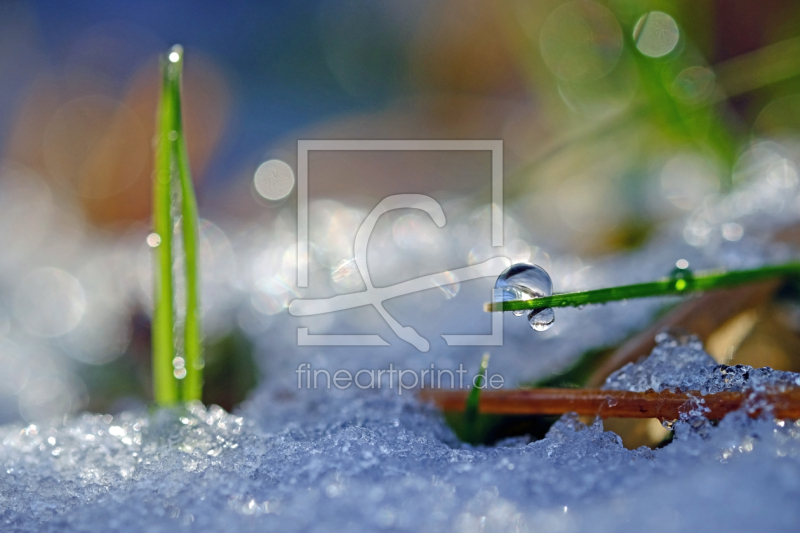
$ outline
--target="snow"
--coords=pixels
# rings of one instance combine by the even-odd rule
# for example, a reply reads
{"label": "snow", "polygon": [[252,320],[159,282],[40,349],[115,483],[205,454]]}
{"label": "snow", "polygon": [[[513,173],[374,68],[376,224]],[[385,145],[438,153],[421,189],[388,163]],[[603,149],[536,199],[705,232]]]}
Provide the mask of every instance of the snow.
{"label": "snow", "polygon": [[[676,439],[664,448],[627,450],[615,433],[605,432],[599,420],[587,426],[571,415],[564,416],[542,440],[511,439],[493,447],[472,447],[458,442],[433,408],[387,391],[288,391],[262,390],[235,415],[196,404],[184,410],[77,416],[52,423],[4,427],[0,462],[5,473],[0,481],[3,531],[171,531],[178,529],[205,531],[643,531],[794,531],[800,520],[800,423],[763,418],[752,421],[745,413],[731,413],[717,425],[697,424],[690,416],[676,424]],[[667,358],[689,361],[669,369],[660,383],[692,379],[707,391],[720,388],[718,372],[706,370],[707,382],[696,382],[697,369],[714,369],[698,344],[663,337],[650,358],[626,368],[626,375],[641,375],[638,369],[663,368]],[[800,379],[800,375],[778,372],[775,380]],[[606,385],[619,387],[621,370]]]}
{"label": "snow", "polygon": [[[77,414],[87,395],[75,362],[102,363],[99,358],[122,353],[131,337],[124,327],[132,308],[149,309],[147,228],[132,232],[128,243],[107,243],[70,217],[68,208],[53,201],[42,180],[4,170],[0,198],[4,205],[40,203],[25,224],[42,234],[18,234],[9,210],[0,211],[0,241],[5,251],[0,268],[0,364],[6,371],[0,378],[0,460],[0,530],[5,531],[415,531],[546,531],[550,532],[797,531],[800,517],[800,423],[733,413],[715,425],[701,419],[701,403],[674,424],[675,440],[660,449],[625,449],[618,435],[603,430],[602,422],[586,424],[567,414],[541,440],[511,439],[489,448],[459,443],[436,410],[392,389],[297,389],[295,369],[304,361],[319,369],[414,368],[453,368],[463,362],[473,373],[485,347],[446,350],[440,333],[486,332],[486,316],[479,311],[492,286],[462,284],[456,296],[437,289],[387,303],[387,309],[433,342],[427,354],[401,342],[381,350],[340,347],[297,347],[297,326],[362,334],[388,331],[376,312],[298,320],[285,314],[288,299],[304,295],[287,287],[295,245],[290,211],[245,228],[222,229],[204,221],[204,301],[208,335],[238,326],[253,338],[266,379],[252,397],[234,413],[198,405],[175,411],[130,410],[114,415]],[[752,182],[742,181],[733,195],[709,200],[679,228],[668,228],[640,251],[588,265],[553,246],[548,256],[531,243],[548,241],[525,227],[524,216],[508,205],[506,235],[552,274],[556,291],[649,280],[669,273],[677,258],[687,259],[693,269],[712,267],[746,268],[793,258],[793,250],[761,237],[800,218],[796,181],[776,180],[758,171]],[[669,299],[652,299],[556,311],[555,325],[542,335],[531,331],[524,318],[506,317],[504,346],[493,348],[489,371],[503,374],[508,387],[556,371],[587,349],[613,345],[643,326]],[[606,387],[627,390],[741,391],[796,386],[800,375],[766,369],[717,365],[695,340],[665,336],[648,359],[624,367],[610,377]],[[385,250],[393,232],[377,233],[369,245],[377,250],[373,271],[403,280],[431,272],[425,269],[460,267],[478,238],[461,224],[486,212],[447,212],[453,238],[442,238],[436,254],[410,267]],[[311,281],[323,279],[330,294],[360,290],[345,263],[330,271],[350,243],[338,250],[320,249],[312,260]],[[29,272],[45,273],[55,286],[70,288],[76,296],[39,302]],[[74,329],[60,336],[61,312],[75,312]],[[340,225],[358,215],[337,204],[329,209],[341,216]]]}
{"label": "snow", "polygon": [[663,332],[657,338],[658,344],[647,358],[637,363],[629,363],[615,372],[607,379],[604,388],[615,390],[624,390],[644,392],[650,389],[657,391],[669,390],[698,391],[704,395],[726,391],[742,392],[747,390],[758,391],[783,391],[789,388],[800,386],[800,376],[794,373],[779,371],[766,367],[757,369],[747,365],[739,365],[731,366],[719,364],[703,350],[702,343],[695,337],[689,335],[679,339]]}

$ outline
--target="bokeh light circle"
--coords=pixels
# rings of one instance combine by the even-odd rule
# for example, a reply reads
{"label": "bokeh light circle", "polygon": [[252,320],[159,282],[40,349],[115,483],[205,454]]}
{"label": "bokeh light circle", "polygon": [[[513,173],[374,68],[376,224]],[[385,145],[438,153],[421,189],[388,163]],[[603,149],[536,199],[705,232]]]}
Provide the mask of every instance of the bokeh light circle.
{"label": "bokeh light circle", "polygon": [[659,11],[653,11],[641,17],[635,25],[633,37],[639,51],[645,55],[652,57],[661,57],[673,51],[677,45],[680,37],[680,32],[676,22],[670,15]]}
{"label": "bokeh light circle", "polygon": [[66,272],[57,268],[47,267],[33,271],[22,280],[14,295],[14,314],[23,327],[31,334],[42,337],[58,337],[71,331],[79,324],[86,310],[86,300],[83,288],[78,280]]}
{"label": "bokeh light circle", "polygon": [[540,35],[540,47],[542,56],[549,69],[562,80],[576,82],[585,82],[598,79],[610,72],[618,62],[623,48],[622,32],[618,22],[610,10],[597,3],[585,0],[579,0],[564,4],[553,11],[544,22]]}
{"label": "bokeh light circle", "polygon": [[672,94],[678,98],[688,103],[699,103],[705,101],[713,94],[715,86],[715,76],[714,72],[707,68],[699,66],[693,66],[685,69],[677,75],[672,85],[671,90]]}
{"label": "bokeh light circle", "polygon": [[261,164],[255,172],[254,181],[254,185],[257,192],[260,196],[268,200],[276,201],[285,197],[290,193],[294,186],[295,180],[294,172],[290,166],[284,162],[276,159],[272,159]]}

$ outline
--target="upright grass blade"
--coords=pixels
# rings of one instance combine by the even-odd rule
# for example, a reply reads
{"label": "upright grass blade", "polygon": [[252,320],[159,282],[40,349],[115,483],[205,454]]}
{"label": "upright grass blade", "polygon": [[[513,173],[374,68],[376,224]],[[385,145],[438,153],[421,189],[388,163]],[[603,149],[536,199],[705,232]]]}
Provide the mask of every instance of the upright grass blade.
{"label": "upright grass blade", "polygon": [[178,388],[173,374],[174,342],[174,310],[172,268],[173,268],[172,245],[173,226],[171,213],[172,197],[172,143],[169,136],[173,130],[175,98],[171,88],[172,68],[168,60],[162,60],[162,87],[159,101],[157,135],[158,135],[155,165],[153,195],[153,208],[154,230],[158,238],[156,244],[153,274],[153,319],[152,323],[153,379],[154,399],[158,405],[171,405],[178,401]]}
{"label": "upright grass blade", "polygon": [[484,311],[491,312],[538,309],[553,307],[571,307],[645,297],[688,294],[694,292],[704,291],[732,287],[772,278],[800,277],[800,263],[788,263],[783,265],[768,266],[756,269],[724,272],[709,272],[692,275],[688,273],[681,277],[668,278],[651,282],[570,293],[565,293],[528,300],[517,300],[502,302],[492,302],[485,304]]}
{"label": "upright grass blade", "polygon": [[183,49],[176,45],[169,57],[176,59],[173,63],[177,72],[172,88],[176,104],[173,108],[174,118],[174,130],[177,134],[173,146],[181,192],[181,224],[185,258],[186,302],[186,309],[184,329],[184,350],[186,374],[182,392],[183,401],[202,400],[202,371],[203,367],[200,316],[199,244],[198,213],[197,204],[191,177],[182,122],[181,95],[181,74],[183,59]]}
{"label": "upright grass blade", "polygon": [[463,421],[462,439],[467,442],[474,444],[479,443],[484,436],[486,423],[482,424],[479,415],[479,409],[481,394],[486,376],[490,355],[487,351],[482,357],[478,373],[474,379],[473,386],[466,400]]}
{"label": "upright grass blade", "polygon": [[[154,397],[158,405],[171,405],[179,401],[201,400],[202,394],[202,342],[200,322],[199,282],[198,211],[191,178],[182,124],[181,101],[181,79],[183,60],[183,48],[176,44],[162,61],[162,89],[158,114],[158,136],[154,190],[154,229],[160,240],[157,246],[154,271],[153,356]],[[173,202],[180,199],[180,223],[185,267],[186,303],[183,346],[183,360],[176,358],[175,288],[173,266],[175,262],[175,249],[172,238],[175,225],[172,210]]]}

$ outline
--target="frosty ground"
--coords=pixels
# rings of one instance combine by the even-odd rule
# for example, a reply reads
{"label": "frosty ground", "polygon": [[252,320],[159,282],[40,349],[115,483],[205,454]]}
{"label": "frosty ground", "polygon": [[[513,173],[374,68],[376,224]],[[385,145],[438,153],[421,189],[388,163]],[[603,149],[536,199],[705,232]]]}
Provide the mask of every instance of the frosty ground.
{"label": "frosty ground", "polygon": [[[389,357],[364,356],[345,347],[326,347],[300,354],[296,328],[283,311],[293,295],[282,276],[293,273],[295,236],[287,230],[292,212],[235,232],[204,223],[204,300],[207,334],[235,325],[252,338],[265,379],[249,400],[232,413],[195,404],[185,411],[126,410],[118,414],[49,415],[80,409],[81,383],[72,361],[101,363],[117,346],[129,308],[149,309],[149,256],[142,231],[125,242],[111,242],[63,223],[65,211],[27,175],[0,183],[0,202],[44,205],[30,214],[41,219],[42,238],[34,243],[11,230],[0,232],[4,263],[0,273],[0,288],[14,309],[0,308],[0,419],[8,423],[0,428],[0,530],[5,531],[541,531],[797,531],[800,517],[800,424],[736,412],[715,425],[703,421],[697,404],[674,426],[675,440],[661,449],[627,450],[617,435],[565,415],[542,440],[513,439],[488,448],[460,444],[435,408],[392,390],[297,390],[295,371],[302,362],[329,369],[385,368],[388,362],[410,369],[476,366],[485,347],[446,352],[433,344],[428,354],[400,345]],[[680,257],[694,268],[749,268],[796,259],[796,250],[770,240],[775,230],[800,221],[799,180],[773,180],[770,169],[785,156],[770,152],[749,182],[739,184],[735,193],[710,200],[678,226],[666,228],[640,250],[586,266],[552,244],[549,256],[531,243],[558,241],[539,234],[508,204],[506,232],[524,245],[525,259],[551,268],[556,292],[652,280],[667,274]],[[505,375],[507,387],[556,371],[590,348],[614,346],[649,324],[667,299],[651,299],[556,311],[555,325],[543,334],[532,332],[524,319],[507,318],[503,346],[492,347],[491,371]],[[650,359],[612,375],[606,386],[619,389],[754,390],[798,385],[796,374],[718,366],[692,339],[663,338]],[[485,333],[486,316],[479,311],[488,294],[462,285],[454,303],[452,290],[410,296],[386,305],[404,323],[413,318],[421,334],[442,344],[440,333]],[[458,225],[488,212],[467,210],[447,220],[453,232],[420,269],[474,257],[476,236]],[[303,324],[315,330],[373,333],[384,324],[377,314],[353,313]],[[331,293],[357,291],[358,273],[343,266],[332,270],[321,264],[311,273],[326,274]],[[378,253],[373,268],[407,280],[424,273]],[[43,298],[29,272],[35,272],[71,298]],[[9,208],[0,210],[0,229],[16,227]],[[724,228],[733,223],[741,230],[734,241],[725,238]],[[375,234],[370,246],[378,250],[391,236]]]}
{"label": "frosty ground", "polygon": [[[82,416],[59,423],[6,427],[3,431],[2,521],[5,531],[171,531],[177,529],[213,531],[372,531],[380,529],[406,531],[794,531],[800,521],[800,423],[773,420],[768,414],[751,420],[746,412],[732,413],[715,427],[690,414],[675,425],[676,440],[661,449],[625,450],[618,435],[604,431],[600,420],[588,427],[567,414],[540,441],[510,440],[490,448],[459,444],[435,410],[412,399],[374,391],[294,393],[264,390],[235,415],[194,404],[188,411]],[[748,367],[729,368],[734,379],[720,385],[720,367],[694,342],[664,337],[649,360],[623,369],[609,379],[608,386],[635,389],[643,370],[658,389],[689,383],[715,391],[795,385],[800,375],[765,371],[749,384]]]}

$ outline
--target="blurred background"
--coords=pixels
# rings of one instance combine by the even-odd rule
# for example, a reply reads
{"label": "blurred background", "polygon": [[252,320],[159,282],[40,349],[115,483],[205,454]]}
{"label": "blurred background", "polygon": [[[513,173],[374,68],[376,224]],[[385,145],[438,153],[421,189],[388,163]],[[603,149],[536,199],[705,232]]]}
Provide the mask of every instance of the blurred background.
{"label": "blurred background", "polygon": [[[232,408],[255,384],[259,340],[265,332],[294,342],[294,328],[275,333],[290,300],[298,296],[294,275],[296,141],[300,139],[501,139],[504,143],[506,230],[504,250],[494,252],[480,233],[466,232],[467,223],[487,221],[489,154],[362,154],[358,157],[316,153],[311,159],[311,282],[316,298],[364,287],[352,260],[352,236],[366,213],[386,194],[413,192],[434,195],[444,206],[453,231],[442,237],[428,218],[400,211],[376,228],[373,278],[377,286],[485,260],[493,254],[541,264],[550,271],[558,291],[607,283],[590,267],[616,254],[638,249],[668,227],[682,247],[706,251],[747,238],[749,229],[738,217],[785,208],[762,200],[754,183],[768,183],[775,197],[791,197],[798,182],[795,161],[800,116],[800,4],[791,0],[661,1],[656,0],[560,1],[541,0],[214,2],[6,1],[0,4],[0,373],[0,421],[32,419],[80,410],[115,411],[149,398],[149,258],[146,237],[150,229],[152,152],[160,54],[176,42],[186,48],[185,93],[186,136],[203,220],[204,290],[210,401]],[[364,315],[348,322],[310,322],[319,332],[353,327]],[[791,367],[786,346],[773,341],[775,360]],[[749,190],[724,210],[720,202],[738,190]],[[442,291],[441,302],[456,296],[458,286]]]}

